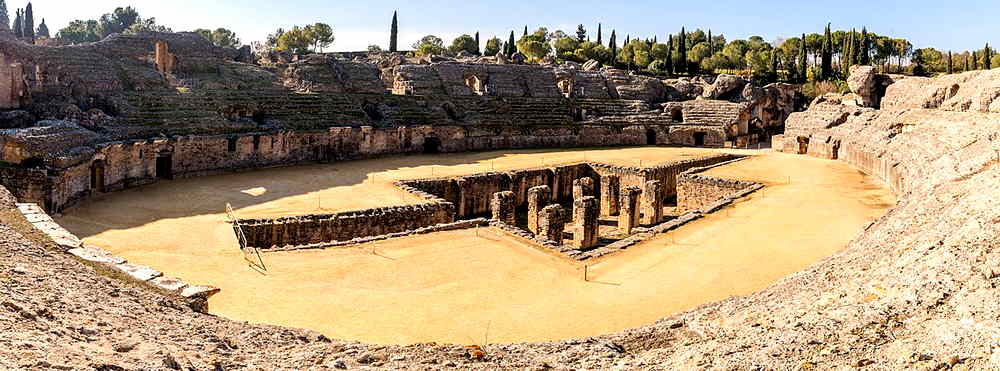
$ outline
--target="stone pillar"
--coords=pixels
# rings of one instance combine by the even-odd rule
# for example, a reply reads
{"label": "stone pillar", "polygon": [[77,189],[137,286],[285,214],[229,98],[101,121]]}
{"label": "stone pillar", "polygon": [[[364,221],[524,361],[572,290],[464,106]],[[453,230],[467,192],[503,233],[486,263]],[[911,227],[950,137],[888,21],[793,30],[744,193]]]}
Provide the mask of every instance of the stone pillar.
{"label": "stone pillar", "polygon": [[620,181],[619,177],[614,175],[611,175],[602,177],[601,182],[600,202],[601,216],[612,216],[619,213],[619,203]]}
{"label": "stone pillar", "polygon": [[593,178],[585,177],[574,180],[573,185],[573,199],[576,200],[589,196],[594,196],[594,183]]}
{"label": "stone pillar", "polygon": [[639,225],[640,218],[639,205],[639,201],[642,191],[637,187],[629,187],[622,191],[620,205],[621,207],[618,220],[618,227],[621,233],[627,235],[631,234],[633,228]]}
{"label": "stone pillar", "polygon": [[511,225],[515,225],[515,196],[513,192],[509,191],[493,193],[491,204],[492,219]]}
{"label": "stone pillar", "polygon": [[538,236],[556,243],[560,245],[563,243],[563,234],[565,225],[562,206],[554,204],[542,209],[538,217]]}
{"label": "stone pillar", "polygon": [[641,222],[646,225],[658,224],[662,219],[662,212],[663,208],[661,194],[662,196],[662,185],[660,181],[653,180],[646,182],[642,193],[641,210],[642,215]]}
{"label": "stone pillar", "polygon": [[597,244],[598,236],[598,210],[597,199],[591,196],[574,200],[573,219],[574,226],[572,246],[579,250],[590,248]]}
{"label": "stone pillar", "polygon": [[546,185],[531,187],[528,191],[527,203],[528,201],[528,227],[529,231],[537,235],[540,235],[539,226],[540,212],[549,204],[551,197],[551,191],[550,187]]}

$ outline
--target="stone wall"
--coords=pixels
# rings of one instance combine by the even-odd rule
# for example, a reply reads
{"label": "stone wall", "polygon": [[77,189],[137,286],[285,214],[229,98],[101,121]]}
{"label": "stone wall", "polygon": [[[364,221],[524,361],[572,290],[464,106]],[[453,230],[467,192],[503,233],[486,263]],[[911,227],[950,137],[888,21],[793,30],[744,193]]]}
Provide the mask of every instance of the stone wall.
{"label": "stone wall", "polygon": [[247,240],[248,246],[267,249],[345,241],[374,236],[403,232],[436,225],[454,222],[454,205],[446,202],[433,202],[417,205],[395,206],[330,214],[321,214],[269,219],[243,219],[239,221]]}
{"label": "stone wall", "polygon": [[32,203],[36,203],[40,205],[45,205],[50,202],[49,195],[51,195],[54,185],[44,170],[18,168],[16,167],[4,167],[0,166],[0,185],[6,188],[19,202]]}
{"label": "stone wall", "polygon": [[713,205],[730,196],[737,194],[760,184],[751,182],[720,178],[703,175],[701,173],[712,168],[725,165],[743,158],[707,166],[691,168],[678,176],[676,189],[677,195],[677,211],[681,213],[694,210],[700,210]]}

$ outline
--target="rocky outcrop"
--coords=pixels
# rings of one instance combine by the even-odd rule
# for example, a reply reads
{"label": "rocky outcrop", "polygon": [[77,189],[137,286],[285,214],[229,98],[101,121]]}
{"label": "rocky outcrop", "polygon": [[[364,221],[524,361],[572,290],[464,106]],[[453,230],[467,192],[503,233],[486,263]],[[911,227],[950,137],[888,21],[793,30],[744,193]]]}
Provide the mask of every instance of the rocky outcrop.
{"label": "rocky outcrop", "polygon": [[728,100],[739,97],[745,85],[747,85],[747,81],[739,76],[720,74],[711,85],[704,90],[702,97],[706,99],[717,100]]}
{"label": "rocky outcrop", "polygon": [[960,112],[1000,113],[1000,69],[973,71],[957,74],[946,75],[936,78],[924,78],[916,77],[903,79],[889,86],[882,104],[885,109],[927,108],[947,111]]}
{"label": "rocky outcrop", "polygon": [[847,83],[851,91],[860,97],[860,105],[866,107],[878,107],[878,103],[879,97],[876,90],[876,74],[874,66],[859,66],[851,66]]}

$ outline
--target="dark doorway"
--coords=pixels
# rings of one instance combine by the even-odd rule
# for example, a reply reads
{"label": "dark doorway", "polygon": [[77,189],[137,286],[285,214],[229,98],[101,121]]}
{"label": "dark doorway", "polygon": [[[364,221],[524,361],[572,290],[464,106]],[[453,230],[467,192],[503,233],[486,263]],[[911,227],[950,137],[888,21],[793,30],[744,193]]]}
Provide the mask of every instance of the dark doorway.
{"label": "dark doorway", "polygon": [[683,122],[683,113],[682,109],[676,108],[671,111],[671,115],[672,121],[677,122]]}
{"label": "dark doorway", "polygon": [[172,168],[172,154],[159,154],[156,158],[156,177],[162,179],[166,179],[168,180],[173,179]]}
{"label": "dark doorway", "polygon": [[647,129],[646,134],[646,144],[649,145],[656,145],[657,143],[657,136],[656,132],[652,129]]}
{"label": "dark doorway", "polygon": [[704,132],[695,132],[693,135],[694,141],[694,145],[697,146],[703,146],[705,145],[706,133]]}
{"label": "dark doorway", "polygon": [[439,138],[435,137],[426,137],[424,140],[423,153],[428,154],[435,154],[440,153],[441,147],[441,142]]}
{"label": "dark doorway", "polygon": [[91,167],[91,190],[102,193],[105,192],[105,165],[103,161],[99,160],[98,161],[94,161]]}

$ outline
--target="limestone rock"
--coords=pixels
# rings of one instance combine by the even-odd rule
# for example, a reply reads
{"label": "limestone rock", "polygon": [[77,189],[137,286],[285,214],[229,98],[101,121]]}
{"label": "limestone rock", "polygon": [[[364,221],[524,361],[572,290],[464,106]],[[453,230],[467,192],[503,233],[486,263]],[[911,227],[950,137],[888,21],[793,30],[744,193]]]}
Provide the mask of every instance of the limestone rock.
{"label": "limestone rock", "polygon": [[746,80],[739,76],[723,74],[720,74],[715,80],[713,84],[706,89],[702,95],[705,99],[722,100],[729,100],[739,96],[747,82]]}
{"label": "limestone rock", "polygon": [[847,83],[852,92],[858,95],[862,99],[858,102],[861,106],[868,107],[877,107],[879,98],[876,89],[876,77],[875,68],[871,66],[851,66]]}
{"label": "limestone rock", "polygon": [[184,288],[180,291],[180,295],[185,298],[191,299],[192,298],[202,298],[206,299],[216,294],[222,290],[216,287],[208,286],[201,286],[195,285],[193,286],[188,286]]}
{"label": "limestone rock", "polygon": [[499,64],[508,64],[509,62],[508,58],[503,52],[499,52],[495,57],[496,59],[496,63]]}
{"label": "limestone rock", "polygon": [[176,294],[180,294],[182,290],[188,286],[186,283],[176,278],[168,277],[164,277],[160,276],[162,277],[157,277],[149,281],[149,284],[168,292]]}
{"label": "limestone rock", "polygon": [[585,71],[594,71],[600,68],[601,64],[601,63],[596,60],[591,59],[584,63],[582,69]]}
{"label": "limestone rock", "polygon": [[72,249],[67,252],[83,260],[104,265],[112,266],[127,263],[126,259],[99,248],[88,246],[83,246],[83,247]]}
{"label": "limestone rock", "polygon": [[136,280],[145,282],[153,279],[162,276],[162,273],[158,271],[146,266],[123,263],[113,266],[118,270]]}

